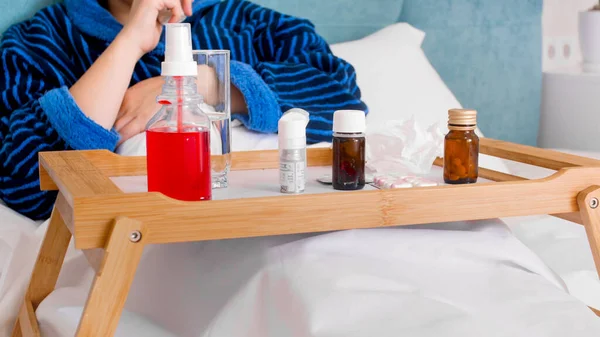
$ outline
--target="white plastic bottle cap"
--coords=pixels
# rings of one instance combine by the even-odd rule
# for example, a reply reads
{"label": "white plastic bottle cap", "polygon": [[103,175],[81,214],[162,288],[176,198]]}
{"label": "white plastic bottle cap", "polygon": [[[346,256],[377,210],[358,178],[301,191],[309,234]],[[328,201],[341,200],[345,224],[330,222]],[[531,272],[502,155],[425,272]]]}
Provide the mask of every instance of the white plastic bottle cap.
{"label": "white plastic bottle cap", "polygon": [[334,112],[333,123],[333,132],[346,133],[363,133],[366,128],[366,119],[365,112],[358,110],[339,110]]}
{"label": "white plastic bottle cap", "polygon": [[162,67],[161,76],[197,76],[197,62],[193,60],[191,33],[191,28],[189,23],[174,23],[170,24],[166,24],[165,43],[165,59],[162,63]]}
{"label": "white plastic bottle cap", "polygon": [[305,110],[299,109],[292,109],[283,114],[278,123],[278,127],[279,149],[300,149],[306,147],[306,128],[309,121],[309,114]]}

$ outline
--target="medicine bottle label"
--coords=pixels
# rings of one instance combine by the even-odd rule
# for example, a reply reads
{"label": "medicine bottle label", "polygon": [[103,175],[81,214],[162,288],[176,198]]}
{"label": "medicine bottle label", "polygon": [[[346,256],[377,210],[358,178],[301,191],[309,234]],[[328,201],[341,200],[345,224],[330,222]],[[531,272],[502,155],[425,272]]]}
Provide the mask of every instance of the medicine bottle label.
{"label": "medicine bottle label", "polygon": [[280,162],[280,180],[281,192],[286,193],[299,193],[305,191],[305,170],[306,164],[303,160],[298,162]]}

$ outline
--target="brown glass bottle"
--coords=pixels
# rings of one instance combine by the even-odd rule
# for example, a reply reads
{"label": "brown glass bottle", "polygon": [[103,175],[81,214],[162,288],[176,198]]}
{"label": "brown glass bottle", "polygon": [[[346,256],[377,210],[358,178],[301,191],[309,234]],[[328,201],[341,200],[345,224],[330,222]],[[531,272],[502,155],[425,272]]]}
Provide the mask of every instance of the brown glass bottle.
{"label": "brown glass bottle", "polygon": [[339,110],[334,113],[333,130],[333,139],[332,150],[333,154],[332,171],[332,184],[334,189],[339,190],[359,190],[364,188],[365,184],[365,153],[366,149],[365,134],[365,112],[356,110]]}
{"label": "brown glass bottle", "polygon": [[448,127],[449,131],[445,138],[444,147],[444,181],[449,184],[464,184],[475,183],[478,178],[479,138],[475,133],[476,125],[476,111],[463,109],[451,109],[449,113]]}
{"label": "brown glass bottle", "polygon": [[337,190],[359,190],[365,187],[365,137],[361,134],[342,134],[336,133],[333,139],[333,152],[332,175],[332,180],[333,188]]}

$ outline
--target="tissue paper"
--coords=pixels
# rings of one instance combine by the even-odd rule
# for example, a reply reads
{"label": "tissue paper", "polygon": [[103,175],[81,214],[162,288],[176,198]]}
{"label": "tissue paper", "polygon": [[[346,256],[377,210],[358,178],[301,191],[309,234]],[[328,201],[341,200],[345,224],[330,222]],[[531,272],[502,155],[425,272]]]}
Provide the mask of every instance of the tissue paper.
{"label": "tissue paper", "polygon": [[389,121],[369,127],[366,133],[366,166],[369,171],[375,173],[414,174],[428,174],[436,157],[443,156],[444,133],[441,123],[433,124],[426,129],[419,125],[413,116],[407,120],[401,120]]}

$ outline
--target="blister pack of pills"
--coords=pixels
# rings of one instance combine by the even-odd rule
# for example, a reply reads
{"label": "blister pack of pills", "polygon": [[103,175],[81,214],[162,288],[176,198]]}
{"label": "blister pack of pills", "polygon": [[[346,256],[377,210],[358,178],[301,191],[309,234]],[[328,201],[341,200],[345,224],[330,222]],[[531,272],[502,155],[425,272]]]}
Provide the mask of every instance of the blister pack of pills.
{"label": "blister pack of pills", "polygon": [[393,176],[390,175],[386,176],[375,176],[373,180],[373,185],[381,189],[411,188],[416,187],[427,187],[436,186],[439,184],[434,181],[422,177],[414,176]]}

